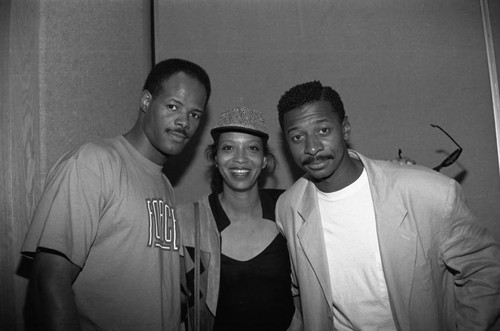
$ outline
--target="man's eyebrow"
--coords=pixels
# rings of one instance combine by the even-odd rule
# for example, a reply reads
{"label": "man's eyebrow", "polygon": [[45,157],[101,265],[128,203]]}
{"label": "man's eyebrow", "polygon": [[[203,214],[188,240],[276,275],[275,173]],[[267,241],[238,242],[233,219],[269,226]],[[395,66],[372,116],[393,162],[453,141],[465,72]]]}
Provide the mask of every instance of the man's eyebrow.
{"label": "man's eyebrow", "polygon": [[295,126],[290,128],[287,130],[287,132],[288,134],[293,131],[297,130],[297,126]]}
{"label": "man's eyebrow", "polygon": [[183,105],[183,103],[179,100],[174,97],[172,97],[168,99],[168,101],[172,101],[179,104]]}
{"label": "man's eyebrow", "polygon": [[202,109],[195,107],[191,108],[192,111],[196,111],[202,113],[206,112],[205,111],[205,108],[200,108]]}
{"label": "man's eyebrow", "polygon": [[[185,106],[185,104],[180,100],[174,97],[171,97],[166,100],[169,102],[173,102],[180,105]],[[204,109],[205,108],[198,109],[200,108],[190,108],[190,111],[195,111],[203,114],[205,112]]]}
{"label": "man's eyebrow", "polygon": [[[329,120],[325,118],[320,118],[322,119],[317,119],[312,121],[312,124],[317,124],[327,123],[331,122]],[[287,130],[287,133],[289,133],[294,130],[300,130],[300,126],[299,125],[295,125],[291,127]]]}
{"label": "man's eyebrow", "polygon": [[195,107],[191,108],[190,107],[189,111],[199,113],[201,115],[205,114],[205,110],[204,108],[200,109]]}

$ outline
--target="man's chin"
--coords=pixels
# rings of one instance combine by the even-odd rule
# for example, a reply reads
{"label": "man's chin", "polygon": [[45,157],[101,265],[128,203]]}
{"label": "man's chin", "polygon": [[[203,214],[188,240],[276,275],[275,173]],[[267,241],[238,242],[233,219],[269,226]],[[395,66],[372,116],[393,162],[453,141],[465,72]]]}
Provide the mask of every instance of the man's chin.
{"label": "man's chin", "polygon": [[164,149],[164,154],[172,156],[175,156],[182,153],[182,152],[186,146],[186,143],[182,143],[184,144],[173,144],[167,148]]}
{"label": "man's chin", "polygon": [[329,177],[326,171],[325,172],[323,168],[321,171],[313,171],[309,169],[306,169],[306,172],[311,180],[314,182],[320,182]]}

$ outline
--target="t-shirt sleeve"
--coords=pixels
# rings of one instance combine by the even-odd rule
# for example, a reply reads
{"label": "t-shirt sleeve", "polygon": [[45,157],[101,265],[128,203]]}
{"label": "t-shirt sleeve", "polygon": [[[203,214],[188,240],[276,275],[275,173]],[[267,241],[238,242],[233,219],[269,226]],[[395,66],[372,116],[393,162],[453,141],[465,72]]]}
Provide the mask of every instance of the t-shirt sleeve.
{"label": "t-shirt sleeve", "polygon": [[64,255],[74,264],[83,267],[92,243],[95,239],[98,228],[101,210],[103,202],[101,191],[101,179],[98,173],[81,160],[75,157],[69,157],[53,167],[47,178],[45,187],[37,207],[21,251],[24,255],[31,256],[40,248],[44,248],[57,251]]}

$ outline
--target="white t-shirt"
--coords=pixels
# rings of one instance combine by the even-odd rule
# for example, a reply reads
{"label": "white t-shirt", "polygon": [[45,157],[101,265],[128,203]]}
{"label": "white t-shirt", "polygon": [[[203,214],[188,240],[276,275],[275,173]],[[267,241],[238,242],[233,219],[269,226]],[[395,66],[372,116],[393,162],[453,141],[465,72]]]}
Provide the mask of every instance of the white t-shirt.
{"label": "white t-shirt", "polygon": [[333,301],[334,322],[336,330],[396,330],[393,319],[388,297],[388,293],[381,261],[373,204],[367,175],[364,169],[362,175],[353,183],[342,190],[330,193],[325,193],[317,190],[318,199],[327,254]]}

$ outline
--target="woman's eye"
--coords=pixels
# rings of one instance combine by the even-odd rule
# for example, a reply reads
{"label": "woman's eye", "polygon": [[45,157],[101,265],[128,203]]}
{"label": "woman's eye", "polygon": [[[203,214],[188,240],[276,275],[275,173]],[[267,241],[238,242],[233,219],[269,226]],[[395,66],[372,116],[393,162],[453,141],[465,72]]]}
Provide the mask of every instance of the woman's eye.
{"label": "woman's eye", "polygon": [[177,106],[172,104],[170,104],[166,106],[171,110],[175,110],[173,111],[177,110]]}
{"label": "woman's eye", "polygon": [[260,150],[259,146],[250,146],[249,149],[251,151],[256,151],[254,152],[260,151]]}
{"label": "woman's eye", "polygon": [[191,113],[191,117],[195,119],[200,119],[201,116],[197,113]]}

